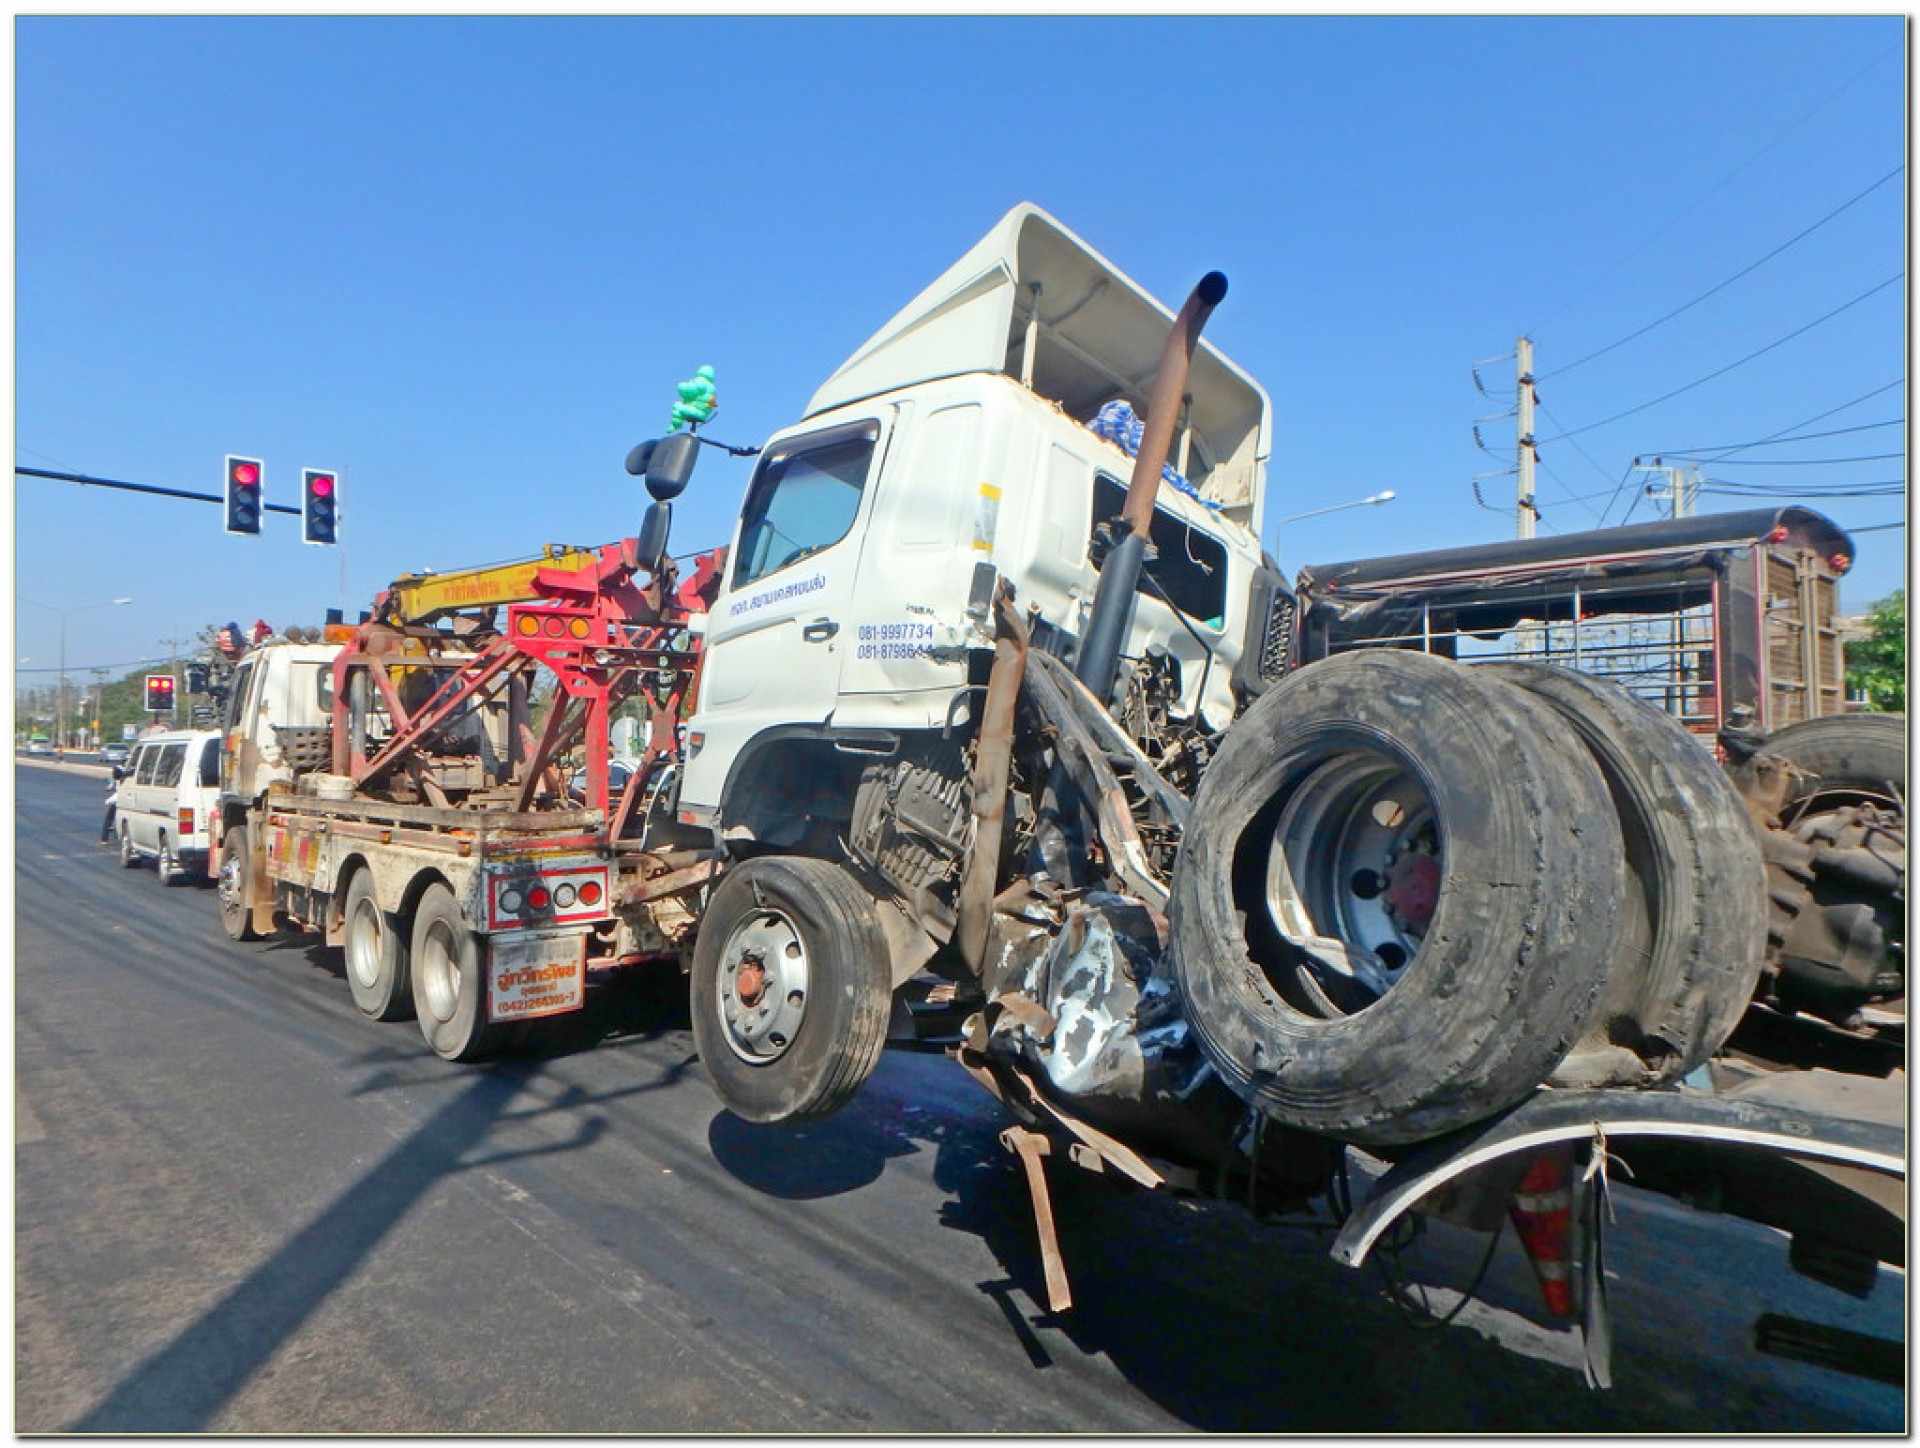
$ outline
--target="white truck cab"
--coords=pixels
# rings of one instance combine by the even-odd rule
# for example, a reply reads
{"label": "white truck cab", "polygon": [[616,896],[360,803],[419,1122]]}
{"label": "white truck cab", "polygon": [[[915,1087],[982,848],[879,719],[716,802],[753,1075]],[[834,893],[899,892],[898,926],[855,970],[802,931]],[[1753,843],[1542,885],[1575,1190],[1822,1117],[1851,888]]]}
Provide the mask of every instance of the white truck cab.
{"label": "white truck cab", "polygon": [[[814,394],[803,422],[776,435],[763,450],[742,508],[723,591],[709,616],[703,672],[680,795],[682,819],[727,830],[741,813],[725,801],[763,795],[766,751],[794,761],[793,745],[825,746],[840,755],[892,750],[903,733],[953,730],[994,646],[990,605],[997,580],[1008,581],[1036,646],[1069,658],[1083,631],[1099,578],[1096,528],[1119,515],[1134,459],[1089,425],[1115,401],[1141,412],[1172,317],[1162,305],[1042,210],[1023,204],[871,339]],[[1231,677],[1248,639],[1250,580],[1259,567],[1270,405],[1260,386],[1203,340],[1195,355],[1169,467],[1180,475],[1159,487],[1149,561],[1124,654],[1161,650],[1178,668],[1179,712],[1223,729],[1236,709]]]}
{"label": "white truck cab", "polygon": [[339,645],[270,641],[251,650],[236,667],[223,723],[221,794],[231,807],[241,808],[262,798],[274,783],[292,780],[297,770],[324,767],[332,694],[332,667]]}

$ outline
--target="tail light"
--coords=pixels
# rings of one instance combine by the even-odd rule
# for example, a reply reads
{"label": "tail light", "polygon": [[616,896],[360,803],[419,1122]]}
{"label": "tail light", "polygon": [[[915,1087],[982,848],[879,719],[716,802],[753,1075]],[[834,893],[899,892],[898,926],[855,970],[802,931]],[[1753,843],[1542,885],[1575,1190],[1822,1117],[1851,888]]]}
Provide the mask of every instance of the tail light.
{"label": "tail light", "polygon": [[488,928],[496,930],[521,926],[562,924],[603,918],[608,898],[607,870],[603,864],[572,863],[502,871],[491,878],[488,889],[489,909]]}
{"label": "tail light", "polygon": [[189,807],[183,807],[178,810],[177,817],[178,832],[182,836],[189,836],[194,833],[194,825],[195,811]]}

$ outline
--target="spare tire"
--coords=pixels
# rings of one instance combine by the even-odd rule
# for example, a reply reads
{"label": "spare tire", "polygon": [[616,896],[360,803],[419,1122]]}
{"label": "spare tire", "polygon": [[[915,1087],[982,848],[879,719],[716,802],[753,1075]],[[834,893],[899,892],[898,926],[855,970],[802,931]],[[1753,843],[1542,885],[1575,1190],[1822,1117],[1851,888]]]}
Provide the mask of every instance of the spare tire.
{"label": "spare tire", "polygon": [[1592,676],[1540,664],[1499,662],[1483,666],[1494,676],[1542,697],[1568,720],[1601,767],[1622,825],[1626,862],[1636,888],[1629,891],[1629,921],[1590,1032],[1556,1073],[1556,1083],[1653,1085],[1678,1079],[1708,1059],[1731,1036],[1753,994],[1767,953],[1767,873],[1745,804],[1706,744],[1657,707]]}
{"label": "spare tire", "polygon": [[1906,767],[1906,722],[1904,714],[1864,713],[1823,716],[1788,725],[1773,734],[1760,746],[1760,753],[1786,758],[1797,770],[1788,787],[1782,821],[1791,829],[1796,817],[1846,804],[1866,802],[1898,807],[1904,815]]}
{"label": "spare tire", "polygon": [[1360,1143],[1389,1145],[1423,1140],[1502,1111],[1541,1084],[1581,1035],[1604,985],[1627,891],[1620,829],[1599,768],[1557,714],[1530,695],[1450,661],[1384,648],[1335,656],[1302,669],[1264,694],[1230,730],[1200,786],[1177,857],[1169,907],[1172,954],[1194,1037],[1209,1062],[1240,1096],[1282,1123]]}

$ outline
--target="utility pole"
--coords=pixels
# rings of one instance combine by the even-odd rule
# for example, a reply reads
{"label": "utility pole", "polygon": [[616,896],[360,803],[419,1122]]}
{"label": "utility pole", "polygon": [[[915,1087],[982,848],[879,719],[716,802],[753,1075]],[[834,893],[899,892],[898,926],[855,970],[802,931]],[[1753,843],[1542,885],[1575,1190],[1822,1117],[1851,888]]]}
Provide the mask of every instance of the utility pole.
{"label": "utility pole", "polygon": [[105,682],[108,676],[108,669],[97,667],[91,670],[94,676],[94,682],[91,724],[93,748],[97,751],[102,742],[100,717],[102,709]]}
{"label": "utility pole", "polygon": [[1637,470],[1661,474],[1665,483],[1649,483],[1645,489],[1646,496],[1658,500],[1665,500],[1669,506],[1669,517],[1676,519],[1692,516],[1695,510],[1700,482],[1698,466],[1675,467],[1665,466],[1657,456],[1650,465],[1637,458],[1633,462]]}
{"label": "utility pole", "polygon": [[1534,538],[1537,513],[1535,502],[1535,467],[1537,456],[1534,433],[1534,407],[1535,403],[1532,346],[1530,339],[1523,336],[1516,343],[1518,448],[1517,462],[1516,536],[1521,539]]}
{"label": "utility pole", "polygon": [[[1691,612],[1684,610],[1675,613],[1672,623],[1672,657],[1669,680],[1665,689],[1665,705],[1668,712],[1685,721],[1696,712],[1698,704],[1699,670],[1696,663],[1695,638]],[[1645,496],[1668,502],[1670,517],[1676,520],[1693,515],[1700,481],[1698,466],[1669,467],[1657,456],[1649,464],[1635,457],[1633,465],[1638,470],[1660,474],[1664,481],[1645,485]]]}

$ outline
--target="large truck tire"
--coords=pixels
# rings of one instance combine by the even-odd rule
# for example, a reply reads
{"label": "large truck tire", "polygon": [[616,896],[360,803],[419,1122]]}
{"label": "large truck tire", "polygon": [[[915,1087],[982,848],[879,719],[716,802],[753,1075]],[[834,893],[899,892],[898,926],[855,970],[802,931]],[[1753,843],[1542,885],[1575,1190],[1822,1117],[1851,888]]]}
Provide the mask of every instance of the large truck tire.
{"label": "large truck tire", "polygon": [[253,928],[250,898],[252,869],[249,832],[245,825],[228,826],[222,833],[217,884],[217,892],[223,925],[231,940],[242,943],[258,939],[260,934]]}
{"label": "large truck tire", "polygon": [[1783,820],[1791,826],[1795,816],[1840,804],[1867,801],[1903,805],[1906,791],[1906,722],[1904,714],[1863,713],[1825,716],[1790,724],[1770,736],[1759,751],[1788,760],[1796,770],[1788,785]]}
{"label": "large truck tire", "polygon": [[356,869],[348,884],[342,909],[345,970],[355,1007],[369,1018],[380,1021],[399,1021],[415,1015],[410,976],[408,944],[398,923],[380,908],[373,886],[371,870]]}
{"label": "large truck tire", "polygon": [[1372,650],[1334,656],[1296,672],[1264,694],[1231,729],[1197,793],[1175,866],[1169,913],[1174,962],[1194,1037],[1208,1061],[1241,1097],[1284,1124],[1364,1144],[1392,1145],[1424,1140],[1499,1112],[1537,1088],[1581,1037],[1604,984],[1628,889],[1620,829],[1598,766],[1554,712],[1532,696],[1452,662],[1404,651]]}
{"label": "large truck tire", "polygon": [[823,1117],[842,1107],[875,1069],[884,1043],[891,1003],[890,954],[871,898],[845,871],[826,861],[805,857],[765,856],[750,859],[728,870],[703,913],[692,967],[690,1011],[697,1050],[723,1102],[735,1115],[758,1125]]}
{"label": "large truck tire", "polygon": [[465,923],[451,889],[437,881],[427,886],[415,906],[410,949],[410,971],[414,1009],[424,1041],[443,1059],[460,1062],[478,1061],[497,1053],[507,1038],[507,1030],[486,1020],[486,985],[482,944]]}
{"label": "large truck tire", "polygon": [[1905,715],[1864,713],[1818,717],[1784,727],[1732,770],[1732,779],[1747,798],[1766,861],[1770,910],[1768,976],[1758,998],[1788,1014],[1805,1012],[1848,1030],[1872,1036],[1875,1028],[1858,1014],[1861,1007],[1904,999],[1906,728]]}
{"label": "large truck tire", "polygon": [[1739,1024],[1763,969],[1767,939],[1766,869],[1742,799],[1705,745],[1665,712],[1600,679],[1548,665],[1500,662],[1483,666],[1492,676],[1542,697],[1570,723],[1601,768],[1622,826],[1626,862],[1635,887],[1628,891],[1629,918],[1589,1034],[1556,1070],[1555,1082],[1570,1085],[1655,1085],[1677,1080],[1713,1056]]}

